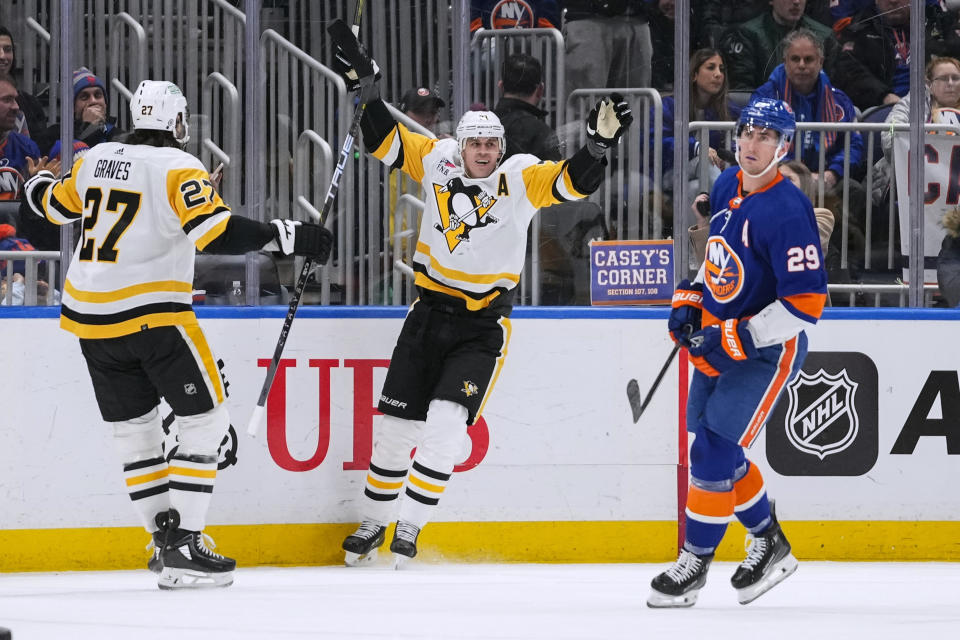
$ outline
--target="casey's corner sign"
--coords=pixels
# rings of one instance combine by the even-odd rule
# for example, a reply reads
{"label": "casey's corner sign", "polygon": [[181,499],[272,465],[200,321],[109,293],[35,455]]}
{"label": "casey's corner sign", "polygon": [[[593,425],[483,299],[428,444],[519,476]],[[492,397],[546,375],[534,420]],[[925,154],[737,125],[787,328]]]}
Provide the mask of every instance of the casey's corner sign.
{"label": "casey's corner sign", "polygon": [[590,245],[591,285],[591,305],[661,304],[670,302],[673,291],[673,239],[657,240],[592,241]]}

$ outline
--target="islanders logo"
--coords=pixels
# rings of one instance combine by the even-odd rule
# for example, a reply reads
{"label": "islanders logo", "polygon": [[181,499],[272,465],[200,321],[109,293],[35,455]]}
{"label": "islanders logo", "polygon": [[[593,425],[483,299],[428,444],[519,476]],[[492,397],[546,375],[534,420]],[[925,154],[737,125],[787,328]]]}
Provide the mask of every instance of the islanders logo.
{"label": "islanders logo", "polygon": [[705,271],[705,282],[716,301],[724,303],[733,300],[741,291],[744,277],[742,261],[721,236],[713,236],[708,239],[706,248]]}

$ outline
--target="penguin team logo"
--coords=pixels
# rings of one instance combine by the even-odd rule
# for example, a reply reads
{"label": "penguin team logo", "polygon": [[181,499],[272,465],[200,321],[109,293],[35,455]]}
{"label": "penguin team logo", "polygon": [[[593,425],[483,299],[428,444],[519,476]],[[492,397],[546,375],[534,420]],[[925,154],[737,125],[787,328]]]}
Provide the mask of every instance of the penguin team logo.
{"label": "penguin team logo", "polygon": [[789,401],[786,428],[788,439],[798,449],[817,456],[821,460],[829,455],[841,452],[848,448],[857,437],[859,426],[859,418],[854,408],[856,392],[859,384],[851,380],[845,369],[833,376],[821,369],[816,374],[810,375],[803,371],[788,386]]}
{"label": "penguin team logo", "polygon": [[465,185],[459,176],[449,180],[443,185],[433,184],[441,221],[434,224],[435,229],[444,234],[450,253],[462,242],[469,242],[471,232],[475,229],[498,223],[498,219],[489,214],[497,199],[483,191],[479,185]]}
{"label": "penguin team logo", "polygon": [[736,298],[742,289],[743,279],[743,265],[740,259],[721,236],[713,236],[708,239],[706,250],[705,273],[705,282],[716,300],[720,302],[727,302]]}
{"label": "penguin team logo", "polygon": [[480,392],[477,385],[470,381],[464,381],[462,390],[464,394],[468,397],[470,397]]}

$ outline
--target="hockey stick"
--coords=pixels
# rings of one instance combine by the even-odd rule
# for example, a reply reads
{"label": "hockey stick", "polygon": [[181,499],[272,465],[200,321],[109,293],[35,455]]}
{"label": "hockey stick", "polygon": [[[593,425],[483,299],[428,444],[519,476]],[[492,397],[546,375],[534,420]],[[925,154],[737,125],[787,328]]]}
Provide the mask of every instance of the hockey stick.
{"label": "hockey stick", "polygon": [[[677,354],[679,350],[683,345],[678,341],[674,346],[664,364],[655,379],[645,399],[642,398],[637,379],[629,379],[627,386],[627,396],[632,411],[633,423],[636,424],[651,400],[661,381]],[[693,326],[688,324],[683,326],[683,331],[686,336],[692,335],[693,330]]]}
{"label": "hockey stick", "polygon": [[[313,258],[307,258],[300,273],[291,298],[286,316],[256,404],[251,415],[246,432],[252,437],[256,436],[265,411],[267,399],[295,316],[309,275],[313,266]],[[323,204],[321,209],[319,224],[323,224],[331,209],[339,190],[339,181],[349,158],[355,139],[360,135],[360,122],[366,105],[362,98],[363,92],[373,83],[372,79],[360,87],[361,99],[356,108]],[[341,20],[336,20],[327,29],[335,43],[339,45],[349,59],[356,61],[362,57],[356,36],[359,31],[359,21],[365,0],[358,0],[358,4],[353,27],[349,27]]]}

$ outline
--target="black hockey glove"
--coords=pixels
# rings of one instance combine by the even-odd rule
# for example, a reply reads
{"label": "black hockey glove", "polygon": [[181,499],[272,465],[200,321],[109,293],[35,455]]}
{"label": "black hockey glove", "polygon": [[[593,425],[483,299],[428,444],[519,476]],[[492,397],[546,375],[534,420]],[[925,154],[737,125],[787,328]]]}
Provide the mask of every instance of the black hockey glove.
{"label": "black hockey glove", "polygon": [[617,144],[623,134],[633,121],[633,117],[629,105],[620,94],[613,93],[609,97],[599,101],[589,114],[587,120],[587,128],[588,148],[594,157],[598,157],[611,147]]}
{"label": "black hockey glove", "polygon": [[379,81],[382,75],[376,62],[367,53],[363,46],[359,44],[362,57],[355,65],[349,61],[345,52],[338,46],[335,50],[335,55],[333,68],[345,81],[348,91],[353,92],[359,90],[366,80],[372,77],[371,83]]}
{"label": "black hockey glove", "polygon": [[333,241],[333,234],[327,229],[320,225],[297,221],[276,219],[269,222],[273,227],[274,241],[264,248],[278,250],[285,255],[293,255],[309,257],[317,261],[321,264],[326,264],[329,258]]}

